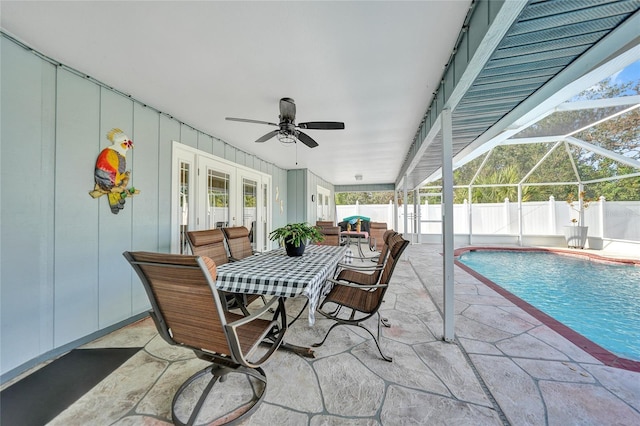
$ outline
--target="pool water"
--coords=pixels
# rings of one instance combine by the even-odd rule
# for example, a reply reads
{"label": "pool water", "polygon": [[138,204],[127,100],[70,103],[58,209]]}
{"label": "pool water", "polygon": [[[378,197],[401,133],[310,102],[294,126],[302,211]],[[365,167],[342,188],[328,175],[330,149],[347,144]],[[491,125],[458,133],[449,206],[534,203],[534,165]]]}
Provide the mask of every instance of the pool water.
{"label": "pool water", "polygon": [[640,361],[640,268],[629,265],[609,264],[543,252],[493,251],[470,251],[461,255],[458,260],[511,293],[587,338],[620,357]]}

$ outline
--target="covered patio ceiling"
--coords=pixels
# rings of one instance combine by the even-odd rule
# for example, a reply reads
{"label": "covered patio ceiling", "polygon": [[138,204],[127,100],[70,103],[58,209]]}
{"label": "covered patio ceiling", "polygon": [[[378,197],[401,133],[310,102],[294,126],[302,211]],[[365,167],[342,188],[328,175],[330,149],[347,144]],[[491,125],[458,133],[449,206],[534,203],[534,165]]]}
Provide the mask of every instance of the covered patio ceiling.
{"label": "covered patio ceiling", "polygon": [[434,99],[416,136],[402,172],[395,184],[399,187],[406,185],[408,189],[416,189],[423,183],[437,179],[441,173],[442,157],[442,134],[438,117],[445,107],[452,111],[454,165],[462,165],[538,121],[570,98],[630,64],[640,59],[640,1],[618,2],[593,1],[529,1],[502,37],[496,38],[495,44],[481,68],[466,71],[459,84],[455,84],[456,71],[447,70],[440,89],[443,93]]}
{"label": "covered patio ceiling", "polygon": [[[407,2],[239,2],[1,1],[1,31],[47,58],[178,119],[199,130],[284,169],[307,168],[340,188],[394,186],[416,188],[439,171],[441,165],[439,119],[443,107],[452,109],[454,154],[457,162],[496,137],[507,139],[513,131],[564,101],[587,85],[640,57],[640,0],[487,1],[481,0]],[[312,150],[299,143],[287,147],[273,139],[259,145],[255,140],[272,129],[268,126],[225,121],[228,116],[278,122],[278,100],[283,97],[295,98],[298,110],[296,121],[345,121],[346,129],[341,131],[307,131],[320,145]]]}

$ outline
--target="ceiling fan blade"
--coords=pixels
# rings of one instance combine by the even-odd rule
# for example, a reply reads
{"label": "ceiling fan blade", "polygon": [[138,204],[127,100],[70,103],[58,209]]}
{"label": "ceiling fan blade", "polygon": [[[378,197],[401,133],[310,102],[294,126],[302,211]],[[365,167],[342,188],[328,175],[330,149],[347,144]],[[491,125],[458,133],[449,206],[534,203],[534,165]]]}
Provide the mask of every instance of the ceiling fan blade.
{"label": "ceiling fan blade", "polygon": [[277,133],[278,135],[279,130],[274,130],[270,132],[257,139],[256,142],[261,143],[266,141],[270,139],[276,135]]}
{"label": "ceiling fan blade", "polygon": [[306,134],[302,132],[297,132],[297,137],[300,141],[306,145],[311,148],[317,147],[318,143],[309,136]]}
{"label": "ceiling fan blade", "polygon": [[294,100],[290,98],[282,98],[280,101],[280,121],[286,121],[295,122],[296,108]]}
{"label": "ceiling fan blade", "polygon": [[227,117],[226,116],[226,120],[232,121],[243,122],[258,124],[263,124],[275,126],[279,126],[278,124],[274,123],[256,120],[239,118]]}
{"label": "ceiling fan blade", "polygon": [[336,129],[337,130],[346,128],[343,122],[333,122],[317,121],[315,122],[311,122],[299,123],[298,126],[300,128],[307,129],[330,130]]}

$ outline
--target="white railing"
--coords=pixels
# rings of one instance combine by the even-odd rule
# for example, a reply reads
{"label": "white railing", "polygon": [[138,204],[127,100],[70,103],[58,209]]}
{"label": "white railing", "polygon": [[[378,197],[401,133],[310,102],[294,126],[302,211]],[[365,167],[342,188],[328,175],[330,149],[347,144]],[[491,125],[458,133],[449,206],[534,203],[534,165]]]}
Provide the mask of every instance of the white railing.
{"label": "white railing", "polygon": [[[564,235],[563,227],[572,225],[571,219],[578,219],[578,212],[574,211],[565,201],[557,201],[552,197],[546,202],[522,202],[520,215],[518,203],[507,200],[503,203],[454,204],[454,234],[482,235],[519,235],[522,228],[522,235],[545,235],[560,236]],[[584,225],[589,227],[589,236],[604,239],[640,242],[640,201],[606,201],[602,198],[596,202],[592,202],[584,212]],[[407,206],[408,231],[404,231],[404,206],[398,208],[397,227],[399,232],[406,232],[414,234],[417,228],[420,234],[437,235],[441,233],[441,208],[441,204],[422,204],[419,212],[420,226],[412,205]],[[357,204],[348,206],[336,206],[337,222],[346,216],[359,215],[370,217],[372,221],[385,222],[391,227],[394,222],[394,209],[392,204],[376,205],[363,205]]]}

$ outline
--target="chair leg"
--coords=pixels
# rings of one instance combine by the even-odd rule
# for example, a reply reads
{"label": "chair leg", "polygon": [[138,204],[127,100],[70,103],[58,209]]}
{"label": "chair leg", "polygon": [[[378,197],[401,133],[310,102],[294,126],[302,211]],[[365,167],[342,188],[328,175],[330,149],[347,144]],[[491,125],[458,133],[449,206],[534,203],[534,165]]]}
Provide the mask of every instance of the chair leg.
{"label": "chair leg", "polygon": [[314,347],[318,347],[324,344],[332,330],[338,326],[342,324],[343,323],[337,322],[333,324],[327,332],[325,336],[321,342],[315,343],[310,346]]}
{"label": "chair leg", "polygon": [[378,319],[377,324],[378,330],[377,337],[367,328],[360,323],[355,323],[337,322],[332,325],[321,342],[315,343],[310,346],[314,347],[318,347],[324,344],[327,339],[329,335],[337,326],[342,325],[347,325],[356,326],[363,329],[369,333],[373,339],[381,356],[385,361],[392,362],[392,357],[386,356],[383,352],[379,343],[380,335],[380,325],[382,321],[378,312]]}
{"label": "chair leg", "polygon": [[[225,382],[229,373],[237,373],[252,377],[265,385],[260,389],[256,389],[256,385],[251,385],[251,392],[253,396],[247,401],[234,410],[228,413],[222,413],[217,419],[213,419],[214,423],[219,424],[235,423],[241,419],[248,417],[256,410],[266,394],[266,388],[267,382],[265,372],[260,368],[253,369],[240,366],[236,366],[228,367],[214,364],[196,373],[180,386],[173,399],[172,404],[172,419],[174,424],[181,426],[193,425],[196,421],[208,397],[214,386],[218,383]],[[176,408],[183,394],[194,382],[207,375],[211,377],[202,391],[200,396],[190,412],[183,413],[185,416],[181,419],[178,415]],[[189,418],[185,424],[184,420],[187,414]]]}

